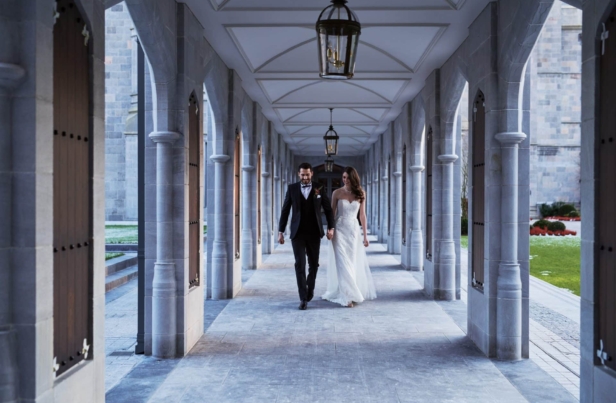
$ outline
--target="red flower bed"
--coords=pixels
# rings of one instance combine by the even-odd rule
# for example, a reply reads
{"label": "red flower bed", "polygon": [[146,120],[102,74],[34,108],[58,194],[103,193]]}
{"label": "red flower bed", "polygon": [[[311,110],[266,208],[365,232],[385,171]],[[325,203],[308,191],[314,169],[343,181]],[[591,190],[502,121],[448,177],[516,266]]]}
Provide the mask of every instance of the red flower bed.
{"label": "red flower bed", "polygon": [[567,217],[555,216],[551,216],[549,217],[545,217],[542,219],[549,220],[568,221],[581,221],[581,217]]}
{"label": "red flower bed", "polygon": [[548,236],[546,235],[554,236],[558,236],[575,235],[578,233],[575,231],[568,230],[556,231],[552,231],[538,227],[533,227],[530,231],[530,235],[533,236]]}

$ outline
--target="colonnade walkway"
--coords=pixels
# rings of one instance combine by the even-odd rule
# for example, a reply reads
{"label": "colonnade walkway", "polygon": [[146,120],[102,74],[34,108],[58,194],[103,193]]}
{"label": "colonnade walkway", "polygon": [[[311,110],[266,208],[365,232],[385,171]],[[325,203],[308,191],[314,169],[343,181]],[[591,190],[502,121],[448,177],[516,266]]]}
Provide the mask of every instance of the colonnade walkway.
{"label": "colonnade walkway", "polygon": [[397,259],[380,244],[372,244],[367,251],[379,298],[351,308],[344,308],[318,298],[325,291],[327,252],[324,240],[315,296],[307,311],[299,311],[292,252],[289,243],[278,247],[266,259],[262,267],[251,274],[237,298],[229,301],[206,301],[206,317],[210,302],[217,316],[210,319],[206,333],[186,357],[174,360],[142,359],[107,395],[107,403],[130,402],[298,402],[491,402],[576,402],[575,398],[531,360],[509,363],[495,361],[485,357],[465,335],[466,307],[463,301],[436,302],[427,298],[422,291],[421,274],[402,270]]}

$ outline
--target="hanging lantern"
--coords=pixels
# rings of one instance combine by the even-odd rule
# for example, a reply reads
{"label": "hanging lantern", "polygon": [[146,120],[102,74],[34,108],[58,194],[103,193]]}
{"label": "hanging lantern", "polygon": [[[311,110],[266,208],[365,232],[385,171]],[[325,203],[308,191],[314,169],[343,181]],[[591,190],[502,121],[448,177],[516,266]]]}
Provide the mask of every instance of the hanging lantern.
{"label": "hanging lantern", "polygon": [[322,11],[316,24],[316,29],[318,38],[319,54],[320,77],[324,78],[344,80],[352,78],[354,74],[355,65],[358,43],[361,30],[361,26],[357,17],[346,5],[347,0],[331,0],[332,5],[328,6]]}
{"label": "hanging lantern", "polygon": [[325,143],[325,154],[329,156],[337,155],[338,149],[338,143],[339,137],[333,127],[333,116],[332,118],[333,112],[333,108],[329,108],[330,110],[330,124],[329,128],[324,137]]}
{"label": "hanging lantern", "polygon": [[328,156],[325,161],[325,172],[333,172],[334,160],[329,156]]}

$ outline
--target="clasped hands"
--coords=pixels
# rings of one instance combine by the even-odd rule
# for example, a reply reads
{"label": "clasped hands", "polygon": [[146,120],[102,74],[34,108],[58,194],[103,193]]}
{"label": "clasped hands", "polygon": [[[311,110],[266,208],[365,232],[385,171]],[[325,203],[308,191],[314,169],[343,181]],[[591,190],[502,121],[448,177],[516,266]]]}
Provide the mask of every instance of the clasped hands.
{"label": "clasped hands", "polygon": [[330,240],[333,238],[334,233],[334,229],[332,228],[333,229],[328,229],[327,233],[326,234],[327,239]]}

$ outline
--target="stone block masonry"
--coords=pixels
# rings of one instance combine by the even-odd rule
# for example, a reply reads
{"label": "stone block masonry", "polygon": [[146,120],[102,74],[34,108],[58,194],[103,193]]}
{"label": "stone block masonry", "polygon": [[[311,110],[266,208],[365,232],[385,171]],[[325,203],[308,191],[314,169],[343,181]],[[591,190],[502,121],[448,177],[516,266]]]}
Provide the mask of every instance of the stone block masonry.
{"label": "stone block masonry", "polygon": [[131,102],[132,83],[131,76],[133,42],[131,38],[134,31],[134,26],[126,6],[123,2],[105,11],[105,102],[105,133],[106,137],[105,150],[106,157],[105,176],[106,199],[105,208],[105,218],[109,221],[132,221],[137,219],[136,188],[127,186],[127,181],[137,176],[137,161],[136,138],[132,141],[127,137],[135,137],[126,134],[126,124]]}

